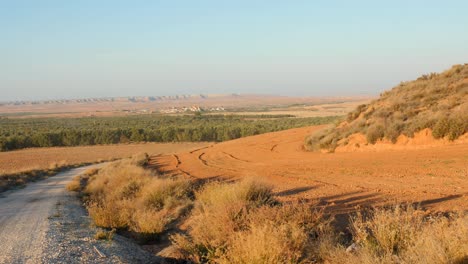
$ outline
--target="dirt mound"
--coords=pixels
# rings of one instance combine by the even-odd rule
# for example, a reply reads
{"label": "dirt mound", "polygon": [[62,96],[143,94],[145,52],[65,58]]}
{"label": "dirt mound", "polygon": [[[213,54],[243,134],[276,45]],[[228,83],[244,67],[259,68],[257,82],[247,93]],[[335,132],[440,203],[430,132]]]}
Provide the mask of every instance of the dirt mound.
{"label": "dirt mound", "polygon": [[360,133],[356,133],[349,136],[349,137],[343,140],[349,141],[345,144],[338,144],[338,146],[335,150],[335,152],[343,152],[366,151],[400,150],[419,149],[424,149],[446,145],[461,144],[468,144],[468,133],[465,134],[457,139],[452,141],[447,138],[435,139],[432,133],[433,133],[431,129],[426,128],[414,134],[412,138],[405,135],[399,135],[395,143],[385,138],[379,140],[374,144],[369,144],[364,134]]}
{"label": "dirt mound", "polygon": [[[415,81],[403,82],[398,86],[389,91],[382,93],[380,98],[368,104],[358,106],[355,111],[348,114],[347,119],[338,125],[329,129],[310,136],[305,143],[310,150],[325,149],[330,151],[339,150],[372,149],[387,148],[388,142],[395,143],[399,146],[434,145],[446,144],[446,140],[453,141],[461,137],[468,132],[468,64],[454,66],[449,70],[439,74],[433,73],[422,76]],[[378,143],[374,148],[367,145]],[[365,148],[361,148],[364,144]]]}
{"label": "dirt mound", "polygon": [[[256,177],[272,184],[275,192],[283,201],[298,200],[320,204],[337,213],[345,213],[364,206],[390,204],[397,202],[419,203],[424,207],[440,210],[468,209],[468,168],[467,163],[468,143],[450,144],[442,144],[426,149],[417,148],[400,150],[396,149],[371,152],[332,153],[309,152],[304,150],[304,137],[326,126],[315,126],[259,135],[212,145],[206,148],[169,155],[153,156],[150,163],[162,172],[185,175],[192,178],[208,180],[236,180],[245,177]],[[429,131],[425,131],[408,140],[407,145],[424,142]],[[355,137],[356,142],[365,140],[362,135]]]}

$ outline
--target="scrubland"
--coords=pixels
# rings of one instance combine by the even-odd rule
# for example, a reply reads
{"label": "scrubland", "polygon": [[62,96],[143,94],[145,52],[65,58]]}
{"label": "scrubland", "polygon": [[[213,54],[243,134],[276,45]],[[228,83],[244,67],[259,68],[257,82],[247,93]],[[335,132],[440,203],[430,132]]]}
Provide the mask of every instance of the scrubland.
{"label": "scrubland", "polygon": [[430,129],[434,138],[439,139],[445,138],[452,141],[468,132],[468,64],[463,65],[456,65],[444,72],[427,74],[422,76],[416,80],[402,83],[392,89],[381,94],[379,98],[368,104],[359,105],[354,111],[349,113],[346,120],[318,133],[313,134],[306,140],[306,144],[309,149],[327,149],[333,151],[338,147],[348,145],[350,135],[357,134],[364,134],[368,144],[374,144],[383,139],[396,143],[401,135],[411,138],[415,133],[425,129]]}
{"label": "scrubland", "polygon": [[454,212],[443,214],[432,214],[414,205],[392,205],[377,208],[357,210],[349,215],[349,224],[346,230],[336,228],[333,214],[326,213],[323,206],[310,201],[281,201],[273,191],[272,186],[255,178],[247,178],[237,181],[203,181],[160,174],[146,167],[147,155],[136,157],[112,163],[98,171],[89,171],[69,185],[71,190],[81,190],[89,212],[96,225],[130,235],[142,242],[156,243],[164,237],[169,237],[176,252],[172,257],[199,263],[430,263],[466,263],[468,259],[468,216],[463,212]]}

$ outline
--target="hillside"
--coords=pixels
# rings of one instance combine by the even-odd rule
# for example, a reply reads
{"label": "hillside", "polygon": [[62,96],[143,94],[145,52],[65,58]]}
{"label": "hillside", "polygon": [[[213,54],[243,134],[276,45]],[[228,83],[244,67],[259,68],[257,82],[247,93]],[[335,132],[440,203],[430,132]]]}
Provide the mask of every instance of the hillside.
{"label": "hillside", "polygon": [[390,90],[382,93],[380,97],[368,104],[358,106],[354,111],[349,113],[346,120],[332,127],[313,134],[306,139],[306,147],[310,150],[325,149],[333,152],[337,147],[342,147],[352,143],[359,149],[360,145],[351,139],[361,138],[360,144],[368,145],[380,142],[396,143],[403,138],[412,138],[419,132],[428,135],[432,134],[433,139],[443,139],[447,141],[453,141],[468,132],[468,64],[456,65],[444,72],[424,75],[413,81],[404,82]]}

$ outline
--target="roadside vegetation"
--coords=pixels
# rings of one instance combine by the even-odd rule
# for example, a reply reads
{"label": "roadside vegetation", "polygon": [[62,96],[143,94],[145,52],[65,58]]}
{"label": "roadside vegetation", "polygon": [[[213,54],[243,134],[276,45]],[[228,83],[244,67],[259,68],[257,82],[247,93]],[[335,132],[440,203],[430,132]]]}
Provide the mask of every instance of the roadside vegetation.
{"label": "roadside vegetation", "polygon": [[89,165],[96,163],[102,162],[105,160],[100,160],[95,162],[77,163],[73,164],[61,163],[52,163],[48,168],[17,172],[15,173],[0,173],[0,193],[11,189],[25,186],[29,182],[41,180],[45,178],[53,176],[59,173],[69,169]]}
{"label": "roadside vegetation", "polygon": [[133,153],[148,152],[152,154],[163,154],[172,153],[176,151],[185,151],[206,146],[209,143],[167,143],[163,144],[151,143],[145,144],[129,144],[98,146],[72,147],[50,148],[42,148],[26,149],[0,153],[0,192],[15,188],[22,187],[28,182],[40,180],[54,175],[65,170],[86,165],[130,157]]}
{"label": "roadside vegetation", "polygon": [[139,142],[219,142],[243,137],[292,128],[331,123],[338,118],[334,117],[294,118],[287,115],[254,115],[242,116],[232,115],[228,116],[220,115],[198,115],[168,116],[153,114],[155,115],[146,115],[119,117],[56,118],[4,119],[0,119],[0,151],[9,151],[18,149],[38,147],[77,146]]}
{"label": "roadside vegetation", "polygon": [[115,162],[96,172],[86,174],[69,185],[72,190],[80,182],[89,213],[95,224],[100,227],[127,230],[134,233],[140,239],[151,239],[164,232],[173,221],[177,219],[188,210],[192,203],[193,185],[189,180],[182,178],[169,178],[158,175],[153,171],[142,168],[148,160],[148,156],[142,154],[129,159]]}
{"label": "roadside vegetation", "polygon": [[310,149],[327,149],[333,151],[336,147],[348,144],[347,138],[352,134],[359,133],[365,135],[368,143],[373,144],[383,139],[396,143],[400,134],[409,137],[413,137],[415,133],[427,128],[432,130],[433,137],[437,139],[444,138],[453,141],[468,132],[468,64],[463,65],[455,65],[450,69],[439,74],[435,73],[424,75],[414,81],[404,82],[392,89],[381,94],[380,98],[366,105],[360,105],[354,111],[349,113],[346,120],[338,125],[310,136],[306,141],[306,146]]}
{"label": "roadside vegetation", "polygon": [[[322,207],[309,202],[279,202],[270,185],[253,178],[232,182],[218,181],[202,182],[176,177],[169,177],[145,168],[146,154],[130,159],[115,162],[100,170],[87,172],[76,181],[86,202],[89,213],[96,225],[136,238],[142,243],[157,243],[163,236],[169,236],[177,258],[195,263],[466,263],[468,259],[468,217],[465,213],[456,213],[432,215],[412,205],[397,205],[388,207],[363,210],[351,215],[348,228],[350,234],[344,234],[335,229],[333,216],[327,215]],[[75,191],[76,183],[71,185]],[[100,237],[106,238],[103,232]]]}

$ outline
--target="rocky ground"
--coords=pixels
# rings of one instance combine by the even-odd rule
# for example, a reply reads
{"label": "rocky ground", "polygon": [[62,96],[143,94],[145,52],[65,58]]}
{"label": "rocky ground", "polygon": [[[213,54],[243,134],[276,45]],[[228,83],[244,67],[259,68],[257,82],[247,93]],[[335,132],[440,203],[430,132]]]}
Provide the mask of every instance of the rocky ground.
{"label": "rocky ground", "polygon": [[45,253],[42,260],[45,263],[149,263],[165,263],[164,260],[154,256],[130,240],[117,234],[113,235],[112,240],[98,240],[94,238],[95,234],[101,230],[93,225],[84,208],[80,203],[75,194],[69,193],[56,203],[52,216],[50,218],[50,227],[47,233]]}
{"label": "rocky ground", "polygon": [[144,250],[134,242],[119,235],[115,234],[111,240],[100,240],[93,238],[100,229],[92,225],[91,221],[76,194],[66,191],[65,186],[74,176],[84,172],[90,166],[70,170],[44,180],[28,184],[25,188],[4,192],[0,197],[0,264],[7,263],[107,263],[168,263],[168,261],[158,257]]}

